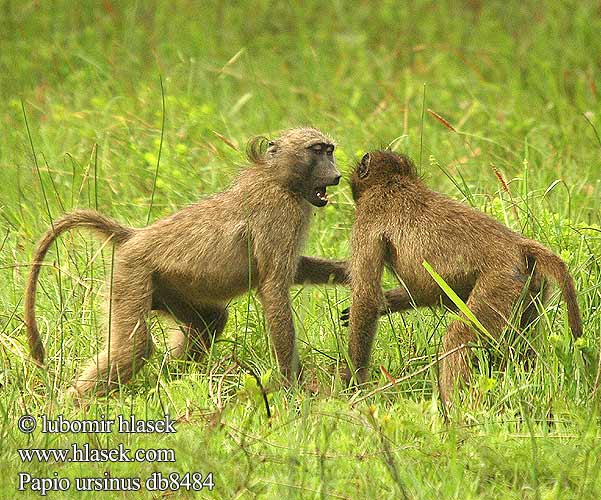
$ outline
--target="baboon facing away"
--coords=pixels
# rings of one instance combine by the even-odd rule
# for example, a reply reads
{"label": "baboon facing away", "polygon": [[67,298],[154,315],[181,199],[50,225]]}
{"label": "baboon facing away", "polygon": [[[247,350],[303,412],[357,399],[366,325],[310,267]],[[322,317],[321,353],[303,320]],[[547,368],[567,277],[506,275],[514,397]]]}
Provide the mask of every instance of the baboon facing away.
{"label": "baboon facing away", "polygon": [[37,246],[26,289],[25,316],[32,356],[40,364],[44,359],[44,350],[35,321],[35,292],[41,264],[48,249],[57,236],[68,229],[86,227],[113,241],[116,247],[110,309],[111,317],[103,351],[90,362],[73,384],[79,394],[94,389],[102,393],[130,379],[142,366],[153,350],[152,340],[147,330],[146,319],[152,309],[170,314],[185,325],[189,346],[172,345],[173,352],[180,356],[185,351],[197,358],[224,328],[227,318],[226,303],[252,286],[257,288],[280,369],[287,380],[293,380],[299,371],[289,290],[293,283],[327,283],[330,278],[339,283],[348,281],[347,264],[343,262],[301,256],[299,252],[306,236],[313,206],[322,207],[328,203],[326,188],[339,183],[340,176],[333,156],[334,144],[330,138],[314,128],[289,129],[273,142],[259,137],[248,144],[249,165],[228,190],[204,199],[146,227],[138,229],[125,227],[95,211],[79,209],[56,220]]}
{"label": "baboon facing away", "polygon": [[[574,336],[582,335],[582,325],[573,281],[564,262],[547,248],[514,232],[483,213],[428,189],[417,175],[415,167],[409,158],[389,151],[374,151],[363,156],[351,178],[351,187],[356,206],[356,219],[353,225],[351,275],[352,301],[350,312],[342,315],[350,324],[349,355],[356,379],[360,384],[367,379],[367,369],[378,317],[387,312],[403,311],[412,307],[431,306],[450,302],[423,266],[425,260],[435,269],[467,305],[490,334],[497,337],[506,326],[521,296],[525,294],[520,325],[525,326],[535,318],[535,297],[546,298],[544,278],[550,278],[560,286],[567,308],[569,325]],[[442,360],[440,384],[441,399],[448,404],[454,385],[468,376],[470,358],[465,349],[459,349]],[[444,335],[443,344],[445,353],[475,340],[476,336],[466,323],[454,320]],[[382,295],[381,280],[385,264],[389,266],[403,285]],[[348,370],[347,377],[351,381],[352,372]]]}

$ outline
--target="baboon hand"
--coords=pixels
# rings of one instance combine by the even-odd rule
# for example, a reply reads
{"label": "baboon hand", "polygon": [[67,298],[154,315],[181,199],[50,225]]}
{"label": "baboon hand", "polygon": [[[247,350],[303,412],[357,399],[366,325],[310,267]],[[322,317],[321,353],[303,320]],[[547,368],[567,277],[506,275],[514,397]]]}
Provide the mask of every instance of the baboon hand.
{"label": "baboon hand", "polygon": [[[343,309],[340,314],[339,319],[343,327],[348,327],[350,323],[350,313],[351,309],[352,308],[348,307],[344,309]],[[383,310],[379,311],[379,316],[386,315],[389,311],[387,310]]]}
{"label": "baboon hand", "polygon": [[341,323],[344,327],[348,327],[349,326],[350,316],[350,307],[346,307],[348,308],[343,309],[341,313],[339,318]]}

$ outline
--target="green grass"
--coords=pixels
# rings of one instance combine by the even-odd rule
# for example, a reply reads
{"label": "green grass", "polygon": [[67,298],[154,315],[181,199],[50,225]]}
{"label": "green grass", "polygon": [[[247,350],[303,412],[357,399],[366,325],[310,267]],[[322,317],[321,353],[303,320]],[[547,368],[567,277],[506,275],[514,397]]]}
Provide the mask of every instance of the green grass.
{"label": "green grass", "polygon": [[[601,12],[595,2],[380,2],[308,2],[277,5],[257,0],[230,8],[226,2],[100,2],[92,9],[71,2],[0,1],[0,418],[0,498],[14,498],[19,471],[38,477],[148,477],[154,472],[214,472],[215,489],[198,494],[208,498],[601,498],[600,393],[592,398],[601,334],[601,140]],[[414,156],[429,186],[485,211],[517,231],[544,243],[565,259],[576,281],[586,336],[575,345],[570,337],[564,309],[556,292],[528,337],[536,356],[533,368],[523,362],[524,339],[510,334],[495,352],[479,349],[473,387],[444,423],[436,390],[437,366],[419,371],[434,360],[450,315],[440,310],[422,310],[381,320],[372,358],[372,390],[389,382],[378,367],[405,381],[361,401],[343,388],[336,371],[345,358],[347,330],[338,323],[339,310],[349,305],[347,289],[297,288],[292,291],[300,351],[312,391],[279,391],[261,308],[253,295],[239,297],[230,305],[230,320],[222,339],[204,363],[166,362],[163,340],[173,325],[161,319],[152,320],[159,351],[133,382],[109,397],[93,399],[86,408],[76,408],[60,396],[85,361],[97,351],[103,325],[104,296],[113,253],[85,232],[63,235],[46,259],[38,292],[37,316],[48,353],[47,369],[37,369],[29,359],[22,314],[24,284],[35,243],[54,218],[75,207],[93,207],[131,226],[142,226],[205,195],[224,189],[243,165],[246,139],[301,124],[313,124],[337,137],[337,162],[347,178],[355,158],[365,150],[388,145]],[[178,420],[176,435],[20,433],[16,421],[23,415],[90,419],[134,414],[140,419],[156,419],[167,413]],[[17,448],[65,448],[75,442],[101,448],[174,448],[176,463],[22,463]],[[333,203],[315,213],[305,253],[333,257],[347,257],[353,207],[347,182],[330,191]],[[264,379],[272,418],[268,420],[263,399],[250,370]],[[77,493],[50,493],[51,498],[97,498],[98,492]],[[449,122],[455,132],[426,110],[430,109]],[[192,496],[181,489],[175,498]],[[245,368],[233,363],[233,352]]]}

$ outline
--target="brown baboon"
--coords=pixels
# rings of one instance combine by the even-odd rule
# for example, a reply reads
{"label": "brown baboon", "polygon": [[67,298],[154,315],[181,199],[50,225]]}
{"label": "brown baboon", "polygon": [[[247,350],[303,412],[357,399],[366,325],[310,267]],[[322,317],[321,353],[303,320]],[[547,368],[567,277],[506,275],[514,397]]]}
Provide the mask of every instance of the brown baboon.
{"label": "brown baboon", "polygon": [[[300,371],[288,288],[294,283],[327,283],[332,276],[334,282],[348,282],[347,262],[299,256],[308,229],[312,206],[323,207],[328,203],[326,188],[339,183],[340,175],[335,165],[333,140],[312,127],[287,130],[277,139],[269,142],[262,138],[250,141],[248,151],[250,164],[228,190],[202,200],[145,228],[136,229],[125,227],[94,211],[79,210],[59,218],[40,241],[36,250],[26,292],[25,316],[32,357],[40,363],[44,361],[44,351],[35,320],[35,291],[41,264],[49,247],[56,237],[68,229],[85,226],[116,243],[115,266],[111,291],[110,322],[104,349],[75,380],[74,387],[79,394],[94,389],[104,392],[130,379],[142,366],[153,350],[152,340],[147,331],[146,319],[151,309],[169,313],[186,326],[190,354],[196,358],[224,328],[227,318],[226,304],[230,299],[256,286],[264,310],[274,350],[282,373],[290,382]],[[182,354],[184,345],[172,345],[175,354]]]}
{"label": "brown baboon", "polygon": [[[426,260],[457,293],[492,336],[498,336],[505,327],[523,291],[526,299],[521,318],[522,327],[528,325],[536,317],[535,298],[545,299],[544,278],[550,278],[561,286],[567,309],[569,325],[574,336],[582,335],[582,325],[573,281],[564,262],[547,248],[512,231],[487,215],[428,189],[418,176],[411,160],[402,155],[387,151],[376,151],[363,156],[352,176],[351,185],[356,207],[356,219],[353,226],[351,271],[352,307],[342,317],[350,322],[349,354],[356,379],[360,384],[367,379],[367,369],[378,317],[387,312],[403,311],[412,307],[431,306],[450,302],[422,264]],[[465,349],[461,349],[442,360],[440,389],[442,401],[448,403],[454,385],[468,375],[469,356]],[[445,353],[477,338],[471,328],[463,321],[452,321],[444,337],[443,343]],[[390,266],[403,286],[383,294],[380,286],[384,265]],[[349,370],[347,376],[349,383],[352,376]]]}

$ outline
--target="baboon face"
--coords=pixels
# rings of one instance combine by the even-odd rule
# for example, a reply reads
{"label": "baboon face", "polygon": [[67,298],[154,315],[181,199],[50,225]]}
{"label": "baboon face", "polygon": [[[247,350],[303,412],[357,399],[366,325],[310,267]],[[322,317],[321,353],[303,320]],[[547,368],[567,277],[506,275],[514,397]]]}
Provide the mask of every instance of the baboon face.
{"label": "baboon face", "polygon": [[322,207],[328,204],[327,187],[338,184],[341,176],[336,167],[334,156],[335,145],[332,140],[320,131],[310,128],[290,129],[276,140],[269,142],[266,154],[280,164],[282,160],[290,166],[289,171],[284,173],[286,184],[314,206]]}
{"label": "baboon face", "polygon": [[370,187],[376,185],[384,185],[402,177],[416,177],[417,175],[415,167],[412,161],[404,155],[389,151],[375,151],[365,153],[358,163],[356,168],[352,175],[350,182],[354,200],[357,201],[361,194]]}
{"label": "baboon face", "polygon": [[336,167],[333,153],[335,146],[328,142],[316,142],[307,147],[307,164],[309,168],[310,181],[308,190],[304,194],[305,199],[315,206],[320,207],[324,206],[328,203],[328,199],[326,190],[328,186],[334,185],[338,184],[341,176]]}

